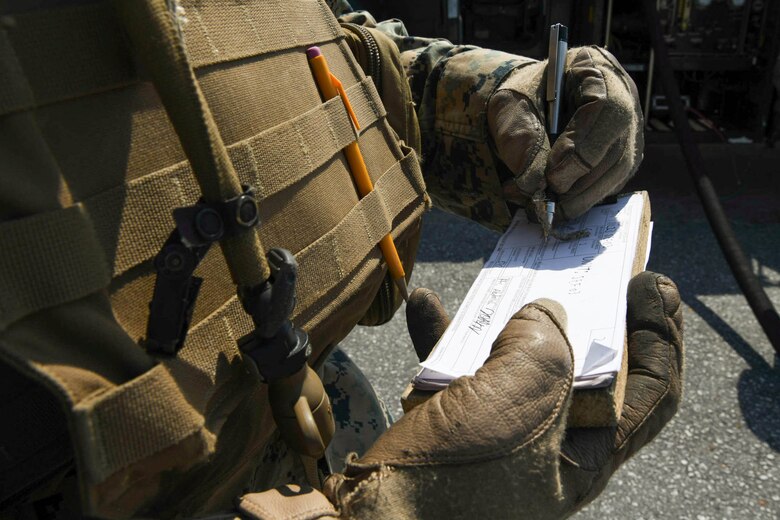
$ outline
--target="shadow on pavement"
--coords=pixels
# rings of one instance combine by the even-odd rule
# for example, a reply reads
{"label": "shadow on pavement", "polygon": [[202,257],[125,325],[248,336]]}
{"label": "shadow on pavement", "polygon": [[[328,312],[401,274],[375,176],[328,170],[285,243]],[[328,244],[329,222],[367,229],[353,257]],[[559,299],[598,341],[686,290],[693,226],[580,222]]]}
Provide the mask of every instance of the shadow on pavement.
{"label": "shadow on pavement", "polygon": [[780,361],[775,355],[774,368],[743,339],[741,335],[699,299],[693,295],[683,299],[708,325],[720,335],[723,339],[750,367],[741,373],[737,385],[738,399],[741,411],[748,427],[754,435],[774,450],[780,452],[780,390]]}
{"label": "shadow on pavement", "polygon": [[476,260],[486,261],[492,252],[501,234],[485,228],[475,222],[445,212],[434,208],[424,216],[422,236],[416,262],[468,262]]}

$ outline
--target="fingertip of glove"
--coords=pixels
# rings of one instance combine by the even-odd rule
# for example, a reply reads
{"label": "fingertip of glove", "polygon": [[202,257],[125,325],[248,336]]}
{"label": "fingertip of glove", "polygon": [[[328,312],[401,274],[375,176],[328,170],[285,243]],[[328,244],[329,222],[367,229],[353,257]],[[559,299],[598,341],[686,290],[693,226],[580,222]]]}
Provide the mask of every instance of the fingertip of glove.
{"label": "fingertip of glove", "polygon": [[411,294],[407,303],[406,310],[407,326],[419,361],[425,361],[438,340],[449,325],[449,318],[437,293],[429,289],[423,288],[417,288]]}
{"label": "fingertip of glove", "polygon": [[546,315],[561,331],[564,335],[566,333],[568,320],[566,312],[563,306],[557,301],[545,298],[541,298],[529,303],[522,308],[514,317],[522,319],[528,317],[534,310],[539,311]]}
{"label": "fingertip of glove", "polygon": [[664,311],[667,316],[672,316],[676,314],[681,304],[681,298],[677,286],[671,279],[664,275],[659,274],[655,274],[656,287],[663,301],[664,307]]}
{"label": "fingertip of glove", "polygon": [[677,286],[671,279],[664,275],[648,271],[636,275],[630,282],[628,289],[628,324],[630,329],[645,328],[651,328],[649,324],[665,324],[665,318],[672,318],[679,328],[681,324],[681,300]]}
{"label": "fingertip of glove", "polygon": [[407,319],[410,325],[414,325],[424,322],[428,323],[442,321],[448,322],[449,320],[440,298],[436,292],[426,288],[417,288],[410,294],[406,309],[406,313]]}
{"label": "fingertip of glove", "polygon": [[421,305],[425,305],[429,301],[435,301],[440,302],[440,298],[436,292],[427,288],[420,287],[413,290],[409,298],[409,305],[413,305],[416,306]]}

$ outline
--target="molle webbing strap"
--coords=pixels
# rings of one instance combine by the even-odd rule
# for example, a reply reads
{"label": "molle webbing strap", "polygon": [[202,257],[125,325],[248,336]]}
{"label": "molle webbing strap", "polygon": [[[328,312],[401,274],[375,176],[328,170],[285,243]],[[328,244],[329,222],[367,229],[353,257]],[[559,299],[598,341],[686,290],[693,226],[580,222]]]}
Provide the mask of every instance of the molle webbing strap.
{"label": "molle webbing strap", "polygon": [[[358,138],[341,98],[334,98],[294,119],[270,129],[245,142],[245,147],[251,154],[254,164],[252,171],[258,176],[251,184],[257,187],[260,199],[269,197],[315,173],[319,168],[336,155],[346,146]],[[371,78],[367,78],[347,89],[354,110],[364,130],[386,115]],[[261,166],[264,170],[261,181],[258,170]]]}
{"label": "molle webbing strap", "polygon": [[194,410],[164,365],[158,365],[132,381],[79,403],[74,407],[76,432],[80,439],[89,441],[81,443],[85,450],[86,468],[93,473],[89,476],[93,482],[101,482],[116,472],[134,463],[149,457],[192,436],[200,436],[203,443],[214,442],[204,427],[204,417]]}
{"label": "molle webbing strap", "polygon": [[[112,276],[118,276],[155,255],[170,233],[172,208],[193,204],[199,196],[198,188],[189,166],[185,161],[83,200],[84,206],[92,218],[98,239],[108,258],[113,258]],[[268,198],[316,173],[317,169],[339,154],[342,148],[355,139],[353,126],[340,99],[333,99],[295,118],[228,147],[228,153],[234,164],[239,164],[243,182],[256,188],[259,201]],[[368,78],[346,90],[365,131],[383,117],[385,113],[373,82]],[[114,213],[118,207],[122,208],[121,227],[116,225]],[[278,145],[283,139],[292,144],[282,149]]]}
{"label": "molle webbing strap", "polygon": [[[125,38],[111,2],[94,2],[87,4],[5,15],[9,26],[0,28],[0,115],[122,87],[138,80],[132,59],[128,56]],[[187,35],[187,50],[194,68],[200,68],[239,59],[296,48],[301,49],[340,37],[341,32],[322,3],[309,0],[266,0],[249,8],[241,3],[201,2],[197,5],[184,0]]]}
{"label": "molle webbing strap", "polygon": [[230,61],[297,48],[304,49],[311,45],[335,39],[341,35],[341,30],[324,2],[314,2],[310,0],[266,0],[252,3],[250,8],[242,2],[196,2],[184,0],[182,4],[186,19],[185,26],[188,34],[203,33],[205,37],[194,40],[188,37],[185,43],[193,67]]}
{"label": "molle webbing strap", "polygon": [[95,236],[92,224],[81,206],[77,205],[57,211],[39,214],[16,220],[7,221],[0,224],[0,314],[0,331],[19,319],[37,311],[77,299],[107,287],[110,280],[110,275],[101,245]]}
{"label": "molle webbing strap", "polygon": [[[413,206],[417,209],[412,213],[417,219],[427,199],[423,190],[423,180],[416,163],[416,155],[410,153],[403,160],[397,163],[381,176],[376,183],[374,192],[360,201],[353,209],[332,231],[296,255],[299,266],[299,287],[316,288],[316,294],[300,291],[296,310],[323,306],[316,304],[335,289],[349,281],[349,277],[371,253],[397,217],[405,213]],[[212,377],[216,372],[217,364],[226,362],[230,365],[239,354],[235,342],[214,345],[213,337],[228,337],[237,339],[252,330],[253,326],[248,316],[242,311],[236,296],[232,296],[225,304],[191,329],[184,346],[178,354],[176,363],[169,364],[174,372],[180,362],[189,373],[194,368],[207,377]],[[300,325],[309,328],[323,317],[318,315],[307,315]],[[344,272],[344,277],[332,275],[323,277],[323,273],[331,272],[335,265]],[[364,228],[360,219],[367,215],[373,215],[369,230]],[[393,230],[394,238],[406,228],[402,224]],[[198,395],[197,399],[208,400],[209,395]],[[380,214],[372,213],[378,207],[385,209]],[[330,250],[335,245],[339,253]]]}
{"label": "molle webbing strap", "polygon": [[425,198],[425,187],[417,165],[417,156],[411,152],[381,176],[375,184],[374,190],[359,201],[336,227],[296,255],[300,265],[298,282],[299,308],[306,308],[334,287],[343,282],[384,236],[392,230],[394,218],[416,200],[422,204]]}
{"label": "molle webbing strap", "polygon": [[[190,65],[178,29],[174,24],[174,14],[169,11],[165,0],[116,0],[115,4],[140,58],[152,78],[158,94],[174,127],[194,172],[206,203],[216,203],[231,199],[242,193],[241,185],[216,125]],[[240,286],[254,287],[260,285],[271,275],[256,228],[234,237],[223,239],[220,243],[234,282]]]}
{"label": "molle webbing strap", "polygon": [[0,115],[119,87],[136,81],[133,65],[127,54],[126,42],[109,2],[98,2],[89,4],[64,8],[4,15],[9,23],[4,27],[0,24],[0,78]]}

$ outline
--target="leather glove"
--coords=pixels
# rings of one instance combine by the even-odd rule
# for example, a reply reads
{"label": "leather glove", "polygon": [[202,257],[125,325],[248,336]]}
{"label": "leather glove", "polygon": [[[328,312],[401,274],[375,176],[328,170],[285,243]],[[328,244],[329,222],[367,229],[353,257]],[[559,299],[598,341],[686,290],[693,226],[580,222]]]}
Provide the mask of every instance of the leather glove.
{"label": "leather glove", "polygon": [[[572,350],[565,335],[566,317],[562,306],[551,300],[536,300],[516,313],[496,340],[486,364],[472,377],[462,377],[403,417],[384,434],[362,458],[349,461],[343,474],[332,475],[325,483],[324,496],[311,488],[291,486],[243,497],[238,509],[249,518],[294,518],[298,519],[345,518],[565,518],[598,496],[617,467],[652,439],[677,411],[681,396],[683,363],[682,316],[679,294],[672,280],[646,271],[633,279],[629,285],[627,318],[629,367],[623,415],[617,428],[566,429],[567,412],[571,399],[573,372]],[[408,306],[410,332],[418,353],[426,354],[437,340],[431,330],[442,333],[449,321],[435,293],[420,288],[412,293]]]}
{"label": "leather glove", "polygon": [[[515,314],[494,343],[490,357],[474,377],[463,377],[409,413],[389,429],[362,458],[349,462],[343,475],[333,475],[326,483],[325,494],[346,518],[558,518],[568,516],[597,496],[619,465],[652,439],[676,412],[681,398],[683,360],[682,317],[679,294],[672,280],[646,271],[633,279],[629,285],[627,315],[629,368],[622,419],[616,428],[566,430],[566,415],[572,392],[573,364],[571,349],[564,332],[566,317],[561,305],[549,300],[534,301]],[[427,315],[447,319],[433,298],[418,289],[408,305],[422,305]],[[427,342],[424,331],[418,329],[409,332]]]}
{"label": "leather glove", "polygon": [[641,161],[644,147],[642,114],[636,86],[612,54],[602,48],[593,46],[570,49],[567,55],[561,124],[568,122],[551,148],[547,134],[546,100],[547,61],[533,62],[512,72],[490,99],[488,105],[488,123],[498,156],[514,176],[502,185],[505,199],[525,207],[542,197],[543,190],[548,189],[560,196],[555,218],[571,219],[578,217],[607,196],[618,192],[635,172]]}

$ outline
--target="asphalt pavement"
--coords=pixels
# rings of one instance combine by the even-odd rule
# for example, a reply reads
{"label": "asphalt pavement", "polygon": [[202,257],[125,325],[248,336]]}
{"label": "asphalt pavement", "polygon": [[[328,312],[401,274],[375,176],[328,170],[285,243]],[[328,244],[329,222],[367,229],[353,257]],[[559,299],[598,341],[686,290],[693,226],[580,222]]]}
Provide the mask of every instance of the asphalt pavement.
{"label": "asphalt pavement", "polygon": [[[732,277],[698,203],[689,188],[650,190],[655,226],[649,269],[667,274],[678,284],[684,304],[686,366],[683,405],[675,418],[656,439],[616,472],[605,492],[575,517],[579,519],[646,518],[674,518],[698,520],[729,518],[780,519],[780,364]],[[423,236],[410,287],[426,286],[438,292],[452,316],[500,236],[469,221],[435,210],[425,216]],[[376,328],[358,327],[342,345],[371,380],[377,393],[397,418],[402,414],[398,398],[417,368],[417,360],[408,338],[403,308],[388,325]],[[754,189],[725,196],[723,200],[742,243],[773,303],[780,308],[780,200],[774,179],[769,189]]]}

